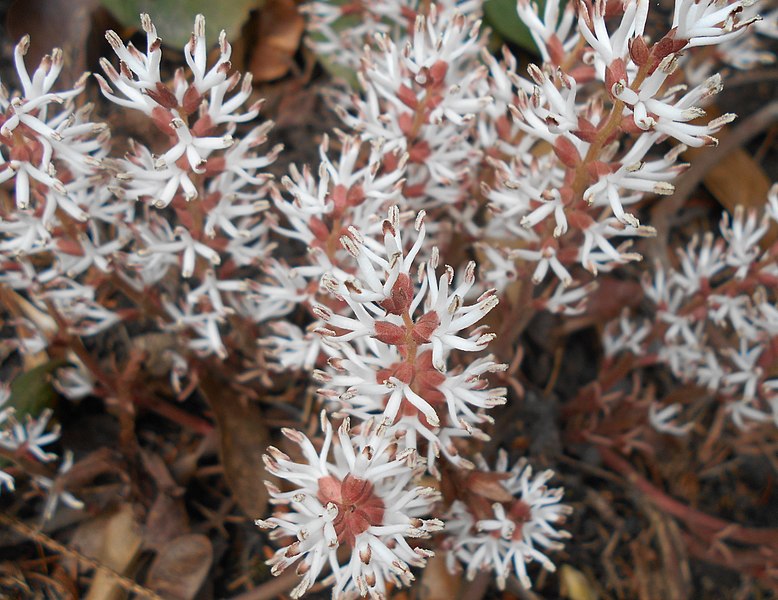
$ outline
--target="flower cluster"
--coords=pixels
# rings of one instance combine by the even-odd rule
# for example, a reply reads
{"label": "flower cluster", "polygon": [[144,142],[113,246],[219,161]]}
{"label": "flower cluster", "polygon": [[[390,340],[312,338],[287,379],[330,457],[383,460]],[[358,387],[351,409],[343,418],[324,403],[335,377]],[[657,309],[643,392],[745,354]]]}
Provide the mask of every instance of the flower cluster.
{"label": "flower cluster", "polygon": [[[22,324],[38,342],[20,347],[24,351],[45,349],[57,327],[28,315],[40,310],[78,336],[92,336],[105,332],[127,316],[115,308],[128,299],[159,318],[161,329],[184,334],[188,348],[197,354],[227,356],[222,336],[230,317],[251,323],[262,319],[254,305],[255,295],[238,269],[259,264],[269,251],[268,227],[259,214],[267,208],[267,176],[260,171],[274,161],[280,147],[263,156],[257,153],[272,123],[261,124],[235,140],[237,125],[256,119],[260,102],[241,110],[252,94],[251,77],[230,73],[230,47],[222,31],[217,62],[208,69],[203,17],[198,17],[184,53],[189,72],[179,69],[170,85],[162,80],[162,43],[148,15],[140,18],[147,42],[145,52],[122,42],[112,30],[105,34],[120,61],[118,69],[105,59],[100,61],[108,80],[96,75],[104,96],[124,110],[139,110],[167,143],[153,149],[133,140],[125,159],[108,158],[108,126],[90,122],[91,104],[76,109],[75,100],[84,91],[85,79],[66,92],[51,91],[62,68],[62,52],[56,49],[29,77],[23,58],[30,41],[25,37],[15,48],[16,69],[24,91],[2,98],[2,181],[15,180],[16,207],[3,207],[0,223],[0,258],[5,266],[0,282],[27,293],[33,305],[22,304],[27,317]],[[71,397],[81,397],[94,390],[93,375],[76,359],[71,368],[58,373],[58,388]],[[108,283],[122,293],[104,294]],[[178,276],[188,281],[185,286],[178,285]]]}
{"label": "flower cluster", "polygon": [[[297,599],[312,586],[324,568],[333,570],[327,579],[334,584],[333,597],[348,597],[357,594],[377,598],[384,597],[387,583],[400,587],[409,585],[415,579],[409,568],[423,566],[434,553],[420,546],[411,546],[405,538],[426,538],[443,527],[441,520],[420,518],[430,513],[440,494],[433,489],[414,485],[414,477],[417,473],[415,451],[401,451],[382,425],[374,426],[372,422],[363,423],[358,433],[351,431],[348,418],[341,424],[335,437],[330,423],[323,412],[321,426],[325,438],[320,452],[303,433],[284,429],[285,436],[299,446],[305,462],[298,463],[276,448],[270,447],[264,461],[269,472],[294,484],[294,489],[284,493],[272,484],[267,484],[275,504],[290,506],[290,512],[278,512],[272,519],[256,521],[260,527],[274,529],[273,537],[295,537],[294,541],[286,547],[280,548],[270,562],[276,575],[298,561],[297,573],[303,578],[291,595]],[[338,555],[341,547],[348,549],[345,560]]]}
{"label": "flower cluster", "polygon": [[[517,338],[538,311],[580,315],[599,275],[639,259],[632,238],[656,234],[639,220],[641,205],[653,196],[672,194],[687,147],[716,146],[715,136],[735,115],[706,119],[704,107],[723,87],[710,56],[744,67],[764,61],[748,33],[754,24],[766,36],[776,32],[747,0],[675,0],[671,23],[648,28],[649,0],[532,3],[518,0],[517,14],[528,26],[542,61],[522,74],[512,53],[490,54],[477,0],[392,0],[378,3],[313,1],[307,5],[311,48],[359,85],[335,84],[324,95],[343,125],[319,139],[317,165],[284,164],[278,183],[267,171],[282,153],[280,145],[264,151],[273,123],[256,124],[261,106],[249,75],[232,72],[232,49],[223,31],[210,54],[202,15],[197,17],[179,67],[165,65],[161,38],[148,15],[141,15],[141,49],[108,31],[114,60],[102,59],[98,84],[106,104],[119,115],[132,110],[144,125],[112,155],[108,125],[91,121],[92,105],[82,102],[87,78],[56,92],[63,59],[57,49],[30,74],[24,60],[30,41],[24,37],[13,53],[20,91],[0,90],[0,184],[14,195],[0,199],[0,301],[16,336],[2,347],[29,360],[55,359],[54,387],[72,400],[95,394],[121,412],[124,437],[132,439],[136,409],[156,404],[134,389],[145,371],[169,378],[171,395],[183,400],[212,369],[253,397],[269,396],[295,377],[289,401],[313,381],[323,409],[318,436],[284,428],[285,446],[267,448],[266,471],[284,482],[267,483],[277,513],[256,523],[275,539],[292,538],[268,560],[275,575],[294,565],[301,579],[292,596],[303,596],[319,579],[332,586],[334,597],[384,597],[390,588],[408,586],[436,547],[446,550],[449,569],[493,573],[501,590],[512,575],[529,588],[529,563],[554,571],[550,556],[569,535],[560,528],[571,509],[562,503],[562,488],[548,489],[552,471],[535,474],[523,458],[510,467],[502,449],[493,471],[481,456],[503,403],[522,400],[516,372],[523,344]],[[605,363],[630,354],[638,365],[665,363],[678,378],[701,385],[725,401],[736,424],[777,420],[778,250],[768,231],[778,220],[778,188],[773,188],[764,215],[739,209],[721,222],[721,237],[692,238],[673,269],[660,264],[643,285],[656,317],[648,323],[624,315],[605,330]],[[43,448],[59,439],[48,410],[21,423],[12,408],[0,409],[0,453],[4,460],[50,465],[57,456]],[[649,406],[647,419],[663,432],[681,436],[689,430],[680,403]],[[30,479],[50,492],[47,517],[59,502],[78,507],[80,501],[54,484],[54,471],[42,470]],[[0,487],[13,491],[15,467],[0,472]],[[106,340],[123,347],[105,360]],[[67,452],[59,465],[61,474],[74,464]],[[9,390],[0,383],[0,406]]]}
{"label": "flower cluster", "polygon": [[[127,201],[141,201],[156,208],[171,208],[175,215],[146,213],[132,224],[132,246],[126,262],[133,274],[121,273],[129,286],[144,294],[176,273],[190,282],[184,293],[167,285],[159,310],[168,330],[185,332],[190,336],[189,347],[199,355],[227,356],[222,336],[230,317],[251,322],[262,319],[256,308],[256,294],[240,274],[239,268],[262,265],[269,251],[268,228],[260,215],[268,206],[268,175],[262,172],[279,155],[280,146],[263,155],[255,150],[265,142],[273,122],[266,122],[235,138],[236,127],[256,119],[262,101],[251,101],[253,91],[251,74],[231,73],[231,47],[223,30],[219,38],[219,55],[215,63],[208,67],[204,17],[196,17],[193,35],[183,50],[188,72],[178,68],[171,84],[163,82],[161,72],[162,58],[161,41],[148,15],[140,17],[147,41],[145,54],[130,44],[126,46],[113,31],[105,35],[120,61],[118,70],[107,60],[100,61],[108,80],[97,75],[103,95],[119,106],[144,113],[168,143],[154,150],[135,141],[127,157],[112,164],[119,185],[113,192]],[[251,100],[248,110],[242,107]]]}
{"label": "flower cluster", "polygon": [[[495,182],[482,189],[497,217],[490,221],[486,234],[507,248],[516,237],[524,240],[522,247],[505,250],[496,245],[493,252],[501,255],[492,268],[503,270],[505,261],[530,263],[533,282],[541,283],[551,271],[563,286],[569,286],[576,277],[572,267],[577,264],[595,275],[641,257],[629,249],[630,241],[618,242],[619,238],[654,235],[653,227],[642,225],[627,208],[651,194],[672,194],[672,180],[688,166],[677,161],[687,146],[715,145],[714,133],[735,116],[726,114],[705,124],[689,123],[705,114],[699,105],[722,88],[720,76],[712,75],[690,90],[683,83],[681,65],[689,48],[720,43],[742,36],[749,21],[739,21],[739,4],[718,9],[719,4],[676,2],[673,29],[651,45],[645,33],[648,1],[634,0],[615,7],[600,1],[580,6],[575,30],[571,5],[563,11],[557,2],[548,3],[542,16],[530,2],[519,1],[519,14],[529,27],[545,61],[541,67],[530,65],[527,79],[516,73],[516,61],[507,53],[504,62],[488,57],[496,106],[483,125],[494,148],[490,164],[495,170]],[[657,155],[655,147],[669,138],[680,142],[671,151]],[[504,115],[511,113],[512,124]]]}
{"label": "flower cluster", "polygon": [[455,206],[460,207],[469,197],[474,182],[471,176],[480,161],[482,151],[472,143],[476,117],[493,101],[485,86],[487,71],[479,58],[485,41],[480,36],[479,11],[474,10],[475,3],[467,2],[461,5],[452,3],[431,4],[426,14],[419,8],[406,11],[397,6],[396,20],[414,19],[394,35],[376,34],[374,46],[366,46],[360,61],[358,76],[363,93],[333,92],[331,98],[333,107],[345,124],[366,141],[382,141],[386,151],[400,151],[408,156],[403,192],[408,209],[428,211],[440,204],[447,208],[447,216],[456,216]]}
{"label": "flower cluster", "polygon": [[[20,423],[13,406],[2,407],[9,401],[11,393],[8,387],[0,385],[0,452],[4,459],[21,457],[21,459],[47,465],[59,458],[57,454],[43,448],[56,442],[61,434],[58,426],[48,427],[53,413],[50,409],[45,409],[35,418],[29,415]],[[60,501],[69,507],[79,509],[83,507],[83,503],[67,491],[60,490],[50,492],[43,511],[45,519],[49,519]],[[9,491],[15,491],[15,479],[12,473],[7,472],[5,463],[0,470],[0,492],[4,486]],[[53,489],[53,479],[39,472],[32,475],[33,482],[44,491]],[[67,472],[73,465],[73,454],[67,451],[58,468],[60,474]]]}
{"label": "flower cluster", "polygon": [[[611,356],[624,352],[646,357],[668,366],[676,377],[707,389],[726,403],[732,419],[741,428],[749,422],[773,422],[778,426],[778,381],[775,377],[778,318],[776,290],[778,249],[774,243],[765,243],[771,221],[778,224],[778,186],[773,186],[763,215],[738,207],[731,216],[725,213],[720,224],[721,238],[709,233],[700,238],[695,235],[678,254],[678,268],[668,268],[657,262],[652,277],[647,276],[643,283],[646,296],[654,304],[655,318],[644,322],[634,321],[625,316],[610,325],[605,338],[606,352]],[[681,408],[677,405],[672,413],[664,413],[664,418],[675,417]],[[657,416],[652,420],[660,425],[667,419]]]}
{"label": "flower cluster", "polygon": [[[652,227],[641,224],[628,208],[650,195],[673,193],[672,180],[688,166],[678,160],[687,146],[716,145],[714,134],[735,115],[725,115],[698,125],[706,100],[721,89],[721,77],[713,73],[688,89],[683,79],[699,80],[699,69],[689,63],[689,48],[727,46],[754,37],[744,35],[757,16],[738,2],[720,8],[719,3],[677,1],[669,31],[652,44],[644,31],[650,3],[640,0],[618,4],[597,2],[563,8],[558,1],[547,3],[541,14],[533,3],[523,0],[517,3],[518,16],[527,24],[544,62],[541,66],[529,65],[529,78],[519,75],[515,58],[507,50],[501,62],[484,50],[477,3],[441,3],[391,2],[374,9],[360,3],[339,5],[314,2],[307,6],[312,46],[342,67],[354,68],[362,90],[358,93],[332,92],[333,107],[346,125],[363,140],[380,141],[387,152],[404,152],[407,158],[402,190],[406,208],[435,213],[434,241],[442,248],[449,243],[451,226],[479,239],[478,253],[485,258],[484,280],[497,283],[501,292],[526,273],[537,286],[552,273],[563,289],[579,279],[576,265],[595,275],[641,257],[630,249],[631,237],[655,235]],[[557,312],[575,313],[592,288],[582,284],[573,291],[553,290],[540,296],[537,306]],[[656,146],[670,139],[680,142],[669,151],[657,152]],[[343,20],[359,23],[343,29]]]}
{"label": "flower cluster", "polygon": [[457,500],[451,505],[445,528],[449,532],[447,562],[453,570],[458,562],[465,568],[467,578],[472,581],[478,572],[484,570],[493,570],[499,589],[504,589],[507,576],[513,571],[526,588],[531,588],[525,565],[535,560],[551,572],[556,568],[543,551],[562,549],[563,545],[560,541],[571,536],[563,530],[556,529],[572,511],[571,507],[560,503],[563,492],[562,488],[548,489],[545,484],[553,477],[553,472],[548,470],[534,476],[532,468],[522,459],[509,469],[507,452],[500,451],[494,472],[490,469],[482,457],[478,457],[479,471],[468,476],[468,491],[465,501]]}
{"label": "flower cluster", "polygon": [[428,463],[432,472],[437,472],[434,465],[436,455],[442,450],[449,460],[461,461],[451,438],[479,433],[478,424],[491,422],[484,410],[505,402],[505,388],[489,388],[482,375],[506,368],[488,357],[449,371],[449,355],[455,350],[470,352],[483,350],[494,336],[478,328],[464,334],[498,304],[493,291],[487,291],[472,304],[464,304],[464,299],[474,282],[474,262],[468,265],[458,286],[451,266],[437,277],[438,251],[414,273],[414,260],[425,239],[424,212],[414,220],[418,238],[408,252],[404,251],[399,210],[395,205],[382,225],[383,245],[380,252],[354,229],[340,239],[357,264],[356,275],[343,278],[332,272],[324,278],[323,285],[333,294],[347,304],[353,317],[336,314],[322,305],[313,308],[325,324],[319,331],[338,352],[328,362],[330,370],[319,372],[317,377],[323,384],[320,393],[335,402],[339,411],[363,420],[378,416],[383,424],[397,430],[407,447],[417,448],[417,438],[428,442]]}

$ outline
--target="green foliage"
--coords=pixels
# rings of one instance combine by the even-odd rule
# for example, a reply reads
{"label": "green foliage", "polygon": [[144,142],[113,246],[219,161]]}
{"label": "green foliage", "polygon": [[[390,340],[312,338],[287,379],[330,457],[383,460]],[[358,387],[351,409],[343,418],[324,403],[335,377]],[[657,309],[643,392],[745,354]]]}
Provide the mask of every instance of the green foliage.
{"label": "green foliage", "polygon": [[210,0],[101,0],[102,5],[112,12],[122,25],[129,27],[138,27],[140,13],[149,13],[164,44],[172,47],[181,48],[187,43],[191,35],[195,14],[203,14],[206,19],[206,28],[208,40],[224,28],[230,40],[237,38],[251,10],[262,7],[262,0],[224,0],[217,2]]}
{"label": "green foliage", "polygon": [[[339,63],[326,55],[317,55],[317,58],[320,63],[334,78],[346,81],[352,89],[359,89],[359,85],[356,72],[353,70]],[[333,31],[340,32],[357,25],[360,23],[360,17],[356,15],[346,15],[336,20],[333,24]],[[324,40],[324,36],[314,30],[308,34],[315,40],[320,41]],[[336,3],[341,5],[341,2]]]}
{"label": "green foliage", "polygon": [[[537,55],[538,50],[526,25],[519,19],[516,8],[516,0],[487,0],[484,4],[484,15],[486,23],[505,39]],[[538,5],[542,9],[545,4],[545,0],[538,0]]]}
{"label": "green foliage", "polygon": [[11,384],[11,395],[6,406],[13,406],[16,410],[17,416],[20,418],[28,414],[34,416],[39,415],[44,409],[52,406],[56,400],[57,394],[51,383],[51,375],[56,369],[65,365],[66,361],[60,359],[50,361],[29,370],[16,377]]}

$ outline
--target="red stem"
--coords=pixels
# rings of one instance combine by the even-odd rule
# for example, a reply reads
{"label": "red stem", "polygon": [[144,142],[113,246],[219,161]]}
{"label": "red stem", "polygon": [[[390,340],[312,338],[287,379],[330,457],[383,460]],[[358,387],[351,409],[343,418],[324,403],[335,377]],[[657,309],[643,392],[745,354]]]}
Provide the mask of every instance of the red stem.
{"label": "red stem", "polygon": [[605,464],[622,475],[636,488],[645,494],[657,507],[682,520],[689,526],[708,531],[697,532],[702,536],[708,538],[730,539],[743,543],[768,546],[778,548],[778,529],[758,528],[750,528],[715,517],[699,511],[667,495],[644,478],[624,459],[614,452],[598,444],[597,448]]}

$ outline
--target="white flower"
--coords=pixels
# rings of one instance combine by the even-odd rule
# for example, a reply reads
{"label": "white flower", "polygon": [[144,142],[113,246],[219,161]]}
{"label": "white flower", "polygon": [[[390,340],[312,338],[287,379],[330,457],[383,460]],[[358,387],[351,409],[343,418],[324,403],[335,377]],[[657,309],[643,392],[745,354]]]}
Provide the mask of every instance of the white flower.
{"label": "white flower", "polygon": [[42,220],[29,210],[17,210],[9,220],[0,220],[0,252],[15,256],[33,254],[49,248],[52,240],[51,232],[47,229]]}
{"label": "white flower", "polygon": [[[48,492],[43,511],[43,520],[47,521],[53,516],[60,502],[73,509],[79,510],[84,507],[84,503],[76,498],[74,495],[57,487],[57,479],[52,479],[39,475],[34,477],[34,482],[40,487]],[[73,467],[73,453],[70,451],[66,451],[57,472],[58,477],[67,473]]]}
{"label": "white flower", "polygon": [[226,292],[239,294],[244,293],[248,290],[248,282],[241,280],[227,280],[219,279],[211,268],[205,272],[202,284],[185,295],[186,302],[191,305],[195,305],[205,302],[215,313],[223,316],[234,313],[235,310],[225,304],[221,295]]}
{"label": "white flower", "polygon": [[0,469],[0,491],[1,493],[4,486],[9,492],[15,491],[15,481],[12,475]]}
{"label": "white flower", "polygon": [[152,254],[162,254],[168,257],[181,253],[181,275],[185,278],[189,278],[194,274],[197,257],[200,256],[212,265],[220,264],[221,258],[218,252],[208,245],[195,240],[187,229],[178,225],[172,233],[179,239],[175,241],[157,240],[150,238],[146,239],[150,243],[137,252],[140,257]]}
{"label": "white flower", "polygon": [[[284,429],[285,436],[300,446],[304,462],[298,463],[274,447],[269,447],[264,461],[269,472],[290,482],[293,488],[285,493],[272,484],[268,484],[273,504],[289,505],[289,512],[278,512],[270,519],[256,521],[260,527],[273,529],[272,538],[291,536],[296,538],[289,546],[279,549],[270,561],[275,576],[300,560],[297,571],[303,578],[291,594],[294,599],[302,596],[319,577],[324,567],[329,566],[333,572],[323,581],[333,585],[333,599],[357,595],[383,598],[388,582],[400,587],[410,585],[414,578],[409,568],[424,566],[431,552],[408,544],[406,538],[426,537],[443,527],[437,519],[425,520],[418,518],[428,513],[439,498],[438,491],[414,485],[415,453],[411,450],[397,454],[395,440],[387,436],[383,427],[373,428],[372,423],[364,423],[359,434],[352,433],[347,419],[343,422],[334,441],[332,426],[322,412],[323,445],[319,452],[302,432]],[[342,546],[351,552],[343,563],[337,558],[338,550]]]}
{"label": "white flower", "polygon": [[197,198],[199,193],[187,169],[183,169],[175,163],[171,164],[162,163],[157,164],[150,150],[141,144],[133,143],[131,147],[131,151],[122,162],[122,166],[125,170],[117,175],[117,179],[122,183],[122,195],[133,200],[149,200],[156,208],[165,208],[171,203],[180,189],[185,199],[191,201]]}
{"label": "white flower", "polygon": [[[769,422],[771,418],[770,414],[757,406],[751,401],[747,399],[741,399],[730,402],[726,407],[735,425],[742,429],[747,429],[747,421],[752,423],[755,422],[760,423]],[[774,400],[771,402],[772,410],[775,411],[776,404]],[[775,420],[774,414],[772,419]]]}
{"label": "white flower", "polygon": [[550,312],[570,316],[581,315],[585,310],[589,295],[598,287],[597,282],[591,282],[585,285],[569,288],[562,283],[557,285],[552,295],[546,299],[540,298],[534,301],[535,305]]}
{"label": "white flower", "polygon": [[42,462],[49,462],[57,458],[56,453],[46,452],[42,447],[52,443],[59,439],[60,429],[58,425],[46,431],[53,413],[52,409],[45,409],[36,419],[27,414],[23,424],[17,420],[13,409],[6,409],[0,414],[3,417],[0,422],[4,421],[5,425],[0,430],[0,446],[10,451],[23,450]]}
{"label": "white flower", "polygon": [[604,332],[602,337],[605,355],[611,357],[619,353],[626,351],[630,352],[636,356],[642,356],[645,352],[644,348],[642,344],[650,334],[652,330],[651,326],[648,322],[644,322],[639,325],[628,318],[628,310],[624,310],[621,315],[617,323],[612,321]]}
{"label": "white flower", "polygon": [[722,235],[727,242],[726,264],[737,268],[735,275],[738,279],[743,279],[748,272],[749,268],[761,253],[759,243],[768,230],[768,213],[764,214],[762,219],[757,222],[757,214],[755,210],[749,211],[747,215],[745,209],[739,205],[735,209],[734,214],[731,218],[728,213],[723,212],[720,228]]}
{"label": "white flower", "polygon": [[[479,571],[493,570],[499,589],[504,589],[507,577],[513,572],[525,587],[530,589],[531,583],[525,565],[536,560],[547,570],[555,571],[554,565],[544,552],[561,549],[564,544],[558,541],[570,537],[566,531],[556,529],[572,511],[571,507],[560,503],[563,493],[563,488],[548,489],[545,484],[555,475],[549,470],[533,476],[532,469],[522,458],[509,471],[507,452],[500,450],[494,473],[506,473],[506,478],[500,481],[505,490],[515,498],[508,502],[495,502],[490,506],[489,501],[475,490],[469,499],[472,505],[460,500],[454,502],[447,517],[445,530],[449,536],[447,562],[452,571],[458,560],[464,566],[467,578],[472,581]],[[479,469],[489,472],[488,466],[480,459]]]}
{"label": "white flower", "polygon": [[539,4],[526,0],[520,0],[517,4],[517,11],[520,19],[529,29],[531,35],[541,53],[544,62],[559,65],[563,60],[565,55],[574,49],[579,37],[578,33],[574,27],[576,20],[574,3],[566,3],[561,8],[559,0],[547,0],[542,7],[543,14],[541,19]]}
{"label": "white flower", "polygon": [[[2,429],[4,425],[13,414],[13,410],[9,407],[3,408],[3,406],[10,398],[10,385],[4,383],[0,383],[0,438],[3,434]],[[0,469],[0,493],[2,492],[2,488],[5,487],[8,491],[13,492],[15,489],[15,481],[12,475]]]}
{"label": "white flower", "polygon": [[759,333],[755,322],[752,302],[750,297],[746,295],[731,296],[727,295],[711,294],[708,298],[709,310],[708,317],[719,326],[724,326],[728,320],[735,332],[744,339],[757,340]]}
{"label": "white flower", "polygon": [[683,272],[672,272],[672,282],[682,289],[686,295],[691,295],[700,290],[703,285],[719,272],[726,267],[723,240],[715,240],[713,234],[709,232],[703,236],[702,244],[699,244],[699,237],[694,235],[686,248],[680,248],[676,250],[681,262],[680,267]]}
{"label": "white flower", "polygon": [[633,244],[630,239],[614,247],[610,240],[615,237],[631,235],[645,237],[655,236],[655,231],[651,227],[625,225],[615,218],[607,218],[601,221],[593,222],[590,226],[583,230],[584,240],[578,255],[578,262],[596,276],[601,271],[608,271],[614,266],[642,260],[642,256],[638,253],[625,251]]}
{"label": "white flower", "polygon": [[511,254],[526,261],[538,262],[532,276],[532,282],[538,284],[542,282],[548,273],[550,267],[553,273],[564,287],[569,286],[573,281],[572,277],[567,269],[558,257],[558,245],[551,239],[540,248],[535,250],[523,249],[514,249]]}
{"label": "white flower", "polygon": [[275,370],[287,370],[296,369],[308,372],[314,368],[320,355],[334,356],[338,353],[314,331],[323,326],[323,322],[317,320],[303,331],[295,325],[286,321],[276,321],[268,324],[274,334],[265,337],[257,342],[267,349],[266,354],[275,361],[268,366]]}
{"label": "white flower", "polygon": [[681,425],[672,422],[679,414],[682,408],[680,404],[674,403],[664,407],[660,407],[657,403],[652,403],[649,408],[649,422],[656,430],[662,433],[679,437],[685,436],[692,428],[694,424],[691,422]]}
{"label": "white flower", "polygon": [[107,59],[101,58],[100,63],[110,80],[126,98],[120,98],[114,95],[111,87],[101,76],[96,75],[103,94],[114,103],[150,114],[155,107],[159,105],[147,91],[156,90],[157,84],[161,84],[160,68],[162,40],[157,36],[156,29],[147,14],[141,14],[141,24],[146,35],[147,47],[144,55],[132,44],[125,46],[120,37],[113,30],[106,32],[106,37],[120,61],[121,73],[117,72]]}
{"label": "white flower", "polygon": [[731,3],[723,3],[713,0],[676,0],[674,10],[672,26],[676,29],[676,38],[680,40],[688,40],[687,48],[717,44],[734,39],[744,34],[748,25],[757,19],[757,16],[742,22],[739,18],[739,13],[752,2],[739,0]]}
{"label": "white flower", "polygon": [[94,380],[79,361],[75,366],[64,367],[57,369],[56,374],[52,382],[56,390],[61,394],[71,400],[79,400],[93,393],[94,389]]}
{"label": "white flower", "polygon": [[758,391],[758,387],[764,376],[764,370],[757,361],[765,349],[763,345],[756,345],[750,348],[747,339],[741,339],[738,351],[731,348],[724,354],[728,356],[733,368],[723,379],[723,383],[731,389],[737,389],[737,395],[747,402],[753,401]]}
{"label": "white flower", "polygon": [[[58,202],[49,195],[56,193],[63,197],[68,195],[64,182],[73,177],[94,174],[105,151],[108,138],[105,126],[87,121],[91,107],[76,110],[73,99],[84,91],[86,78],[79,79],[73,89],[54,93],[51,89],[60,73],[63,63],[63,52],[56,48],[50,56],[45,56],[31,78],[23,61],[30,44],[29,36],[25,36],[14,49],[14,59],[17,75],[23,87],[23,93],[13,93],[10,97],[5,89],[0,90],[0,145],[0,183],[14,179],[16,208],[37,207],[40,197],[48,204]],[[72,204],[62,200],[62,206],[72,208]],[[43,222],[51,220],[48,214]]]}
{"label": "white flower", "polygon": [[704,356],[700,357],[699,364],[696,365],[696,371],[695,378],[697,383],[706,387],[711,391],[716,391],[720,389],[722,385],[722,381],[726,373],[719,361],[717,352],[707,347],[704,352]]}
{"label": "white flower", "polygon": [[773,222],[778,223],[778,183],[774,183],[771,187],[768,193],[767,200],[766,208],[766,212],[769,216]]}
{"label": "white flower", "polygon": [[650,3],[646,0],[629,0],[624,3],[624,12],[619,25],[613,33],[609,34],[606,25],[606,2],[598,0],[588,5],[582,4],[578,23],[579,31],[594,51],[594,63],[599,77],[604,81],[604,70],[615,61],[629,56],[629,42],[634,38],[639,38],[643,36]]}

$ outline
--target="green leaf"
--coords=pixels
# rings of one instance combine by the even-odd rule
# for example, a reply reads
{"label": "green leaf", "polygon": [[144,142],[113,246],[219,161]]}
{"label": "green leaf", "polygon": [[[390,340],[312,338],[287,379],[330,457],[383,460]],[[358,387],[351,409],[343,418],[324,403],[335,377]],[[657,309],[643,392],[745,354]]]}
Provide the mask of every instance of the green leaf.
{"label": "green leaf", "polygon": [[123,26],[134,28],[139,26],[139,15],[146,12],[150,15],[165,45],[182,49],[189,40],[193,29],[194,19],[197,14],[203,14],[206,19],[206,32],[208,40],[215,42],[217,36],[222,29],[227,32],[228,39],[234,39],[240,34],[241,28],[247,19],[251,10],[261,6],[262,0],[224,0],[217,2],[210,0],[101,0],[102,5],[110,11]]}
{"label": "green leaf", "polygon": [[[516,0],[487,0],[484,4],[484,14],[486,23],[507,40],[531,52],[538,54],[538,50],[527,26],[519,19],[516,8]],[[545,0],[538,0],[539,7],[542,11],[545,4]]]}
{"label": "green leaf", "polygon": [[[352,89],[356,90],[360,88],[356,71],[340,63],[335,55],[321,54],[316,54],[317,59],[327,72],[335,78],[345,80]],[[332,29],[338,33],[344,31],[350,27],[355,27],[361,23],[361,19],[358,15],[348,14],[335,20],[331,25]],[[308,33],[314,41],[323,41],[326,39],[324,35],[318,32],[314,29]],[[343,4],[342,0],[329,3],[337,5]]]}
{"label": "green leaf", "polygon": [[58,368],[66,364],[65,360],[59,359],[44,363],[16,377],[11,384],[11,394],[7,405],[15,407],[18,418],[29,414],[36,417],[43,410],[52,406],[57,398],[57,394],[51,383],[51,375]]}

